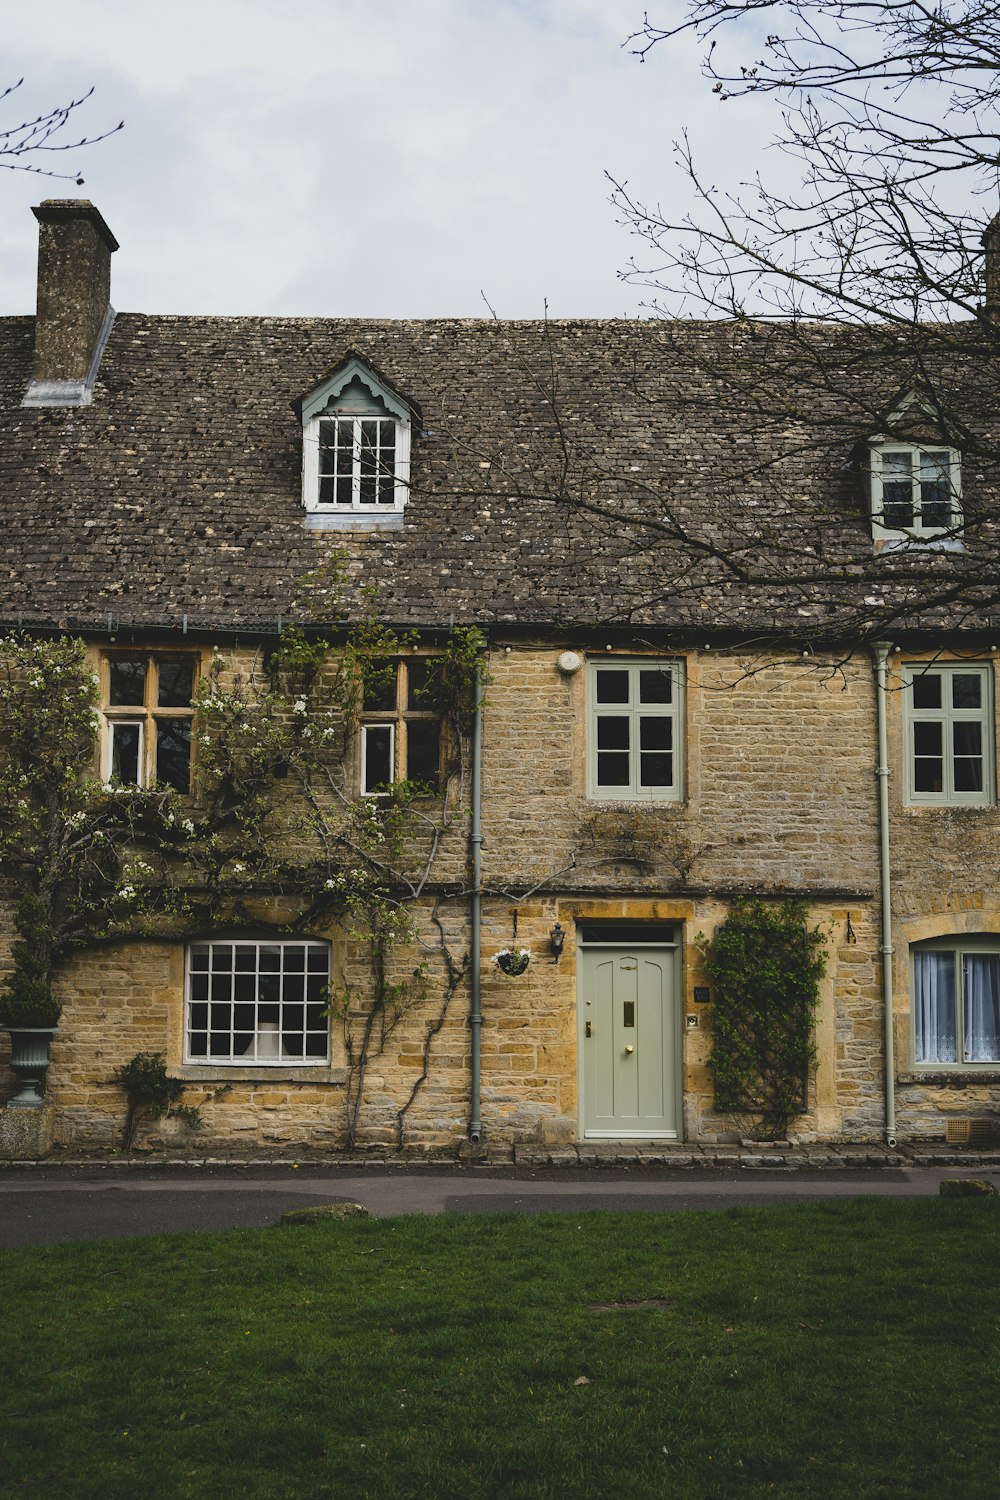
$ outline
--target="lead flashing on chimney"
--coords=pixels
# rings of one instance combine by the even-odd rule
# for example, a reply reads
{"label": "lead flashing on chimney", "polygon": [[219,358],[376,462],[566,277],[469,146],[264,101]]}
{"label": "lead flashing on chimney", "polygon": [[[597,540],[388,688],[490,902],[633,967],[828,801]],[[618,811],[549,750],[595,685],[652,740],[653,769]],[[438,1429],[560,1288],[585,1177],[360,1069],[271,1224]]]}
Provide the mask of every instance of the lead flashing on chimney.
{"label": "lead flashing on chimney", "polygon": [[116,315],[114,308],[109,305],[102,326],[90,367],[84,381],[30,381],[21,404],[23,408],[72,408],[88,406],[93,402],[93,391],[101,361]]}

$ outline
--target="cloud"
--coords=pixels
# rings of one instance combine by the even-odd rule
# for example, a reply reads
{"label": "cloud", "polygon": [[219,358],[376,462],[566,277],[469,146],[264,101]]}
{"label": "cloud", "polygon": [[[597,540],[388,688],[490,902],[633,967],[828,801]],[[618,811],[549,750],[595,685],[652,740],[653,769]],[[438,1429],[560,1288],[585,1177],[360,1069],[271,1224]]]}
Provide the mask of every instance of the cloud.
{"label": "cloud", "polygon": [[[640,294],[617,281],[630,247],[609,206],[605,167],[662,191],[672,141],[691,114],[712,105],[690,50],[642,67],[620,45],[642,14],[630,0],[490,0],[384,0],[377,6],[248,0],[179,1],[158,8],[118,0],[52,1],[43,9],[20,6],[5,18],[5,55],[29,80],[34,108],[44,108],[96,82],[98,93],[78,122],[81,131],[127,116],[123,134],[80,154],[87,187],[123,246],[114,264],[114,301],[123,308],[173,312],[358,314],[388,316],[483,315],[482,287],[503,316],[537,316],[547,296],[554,315],[609,316],[636,311]],[[13,311],[28,311],[33,301],[35,226],[27,207],[42,196],[72,196],[74,186],[6,174],[0,184],[6,207],[0,230],[0,274]]]}

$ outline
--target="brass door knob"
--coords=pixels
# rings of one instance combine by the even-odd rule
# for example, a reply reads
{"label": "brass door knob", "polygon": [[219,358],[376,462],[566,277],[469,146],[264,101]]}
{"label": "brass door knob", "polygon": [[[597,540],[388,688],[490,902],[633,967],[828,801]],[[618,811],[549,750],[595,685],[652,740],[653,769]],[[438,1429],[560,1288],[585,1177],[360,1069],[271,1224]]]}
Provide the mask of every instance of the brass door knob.
{"label": "brass door knob", "polygon": [[631,1055],[634,1051],[634,1047],[631,1045],[627,1045],[625,1048],[626,1055]]}

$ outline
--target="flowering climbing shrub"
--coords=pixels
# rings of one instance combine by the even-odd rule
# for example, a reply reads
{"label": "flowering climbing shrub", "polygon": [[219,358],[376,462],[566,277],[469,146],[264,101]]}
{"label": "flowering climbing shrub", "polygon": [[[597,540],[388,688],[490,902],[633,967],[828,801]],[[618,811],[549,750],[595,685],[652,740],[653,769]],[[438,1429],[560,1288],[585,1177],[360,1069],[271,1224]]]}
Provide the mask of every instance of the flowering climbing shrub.
{"label": "flowering climbing shrub", "polygon": [[[428,692],[448,723],[456,758],[433,805],[425,788],[398,782],[378,800],[356,796],[350,783],[350,749],[367,678],[413,642],[369,621],[336,647],[295,627],[285,631],[276,647],[249,672],[218,654],[199,685],[196,702],[197,763],[192,797],[167,788],[103,785],[97,775],[97,684],[82,641],[11,635],[0,638],[0,875],[26,895],[15,913],[20,939],[5,996],[51,997],[53,977],[69,952],[123,938],[151,934],[185,937],[260,923],[261,900],[271,906],[275,931],[308,931],[337,921],[368,954],[371,985],[330,1005],[344,1028],[350,1075],[346,1128],[349,1143],[357,1127],[367,1060],[408,1010],[427,997],[430,973],[424,953],[402,979],[396,952],[418,942],[412,910],[428,888],[444,832],[454,818],[463,741],[482,668],[483,640],[475,630],[457,630],[429,661]],[[465,958],[449,951],[439,921],[435,950],[443,962],[445,1006],[464,972]]]}

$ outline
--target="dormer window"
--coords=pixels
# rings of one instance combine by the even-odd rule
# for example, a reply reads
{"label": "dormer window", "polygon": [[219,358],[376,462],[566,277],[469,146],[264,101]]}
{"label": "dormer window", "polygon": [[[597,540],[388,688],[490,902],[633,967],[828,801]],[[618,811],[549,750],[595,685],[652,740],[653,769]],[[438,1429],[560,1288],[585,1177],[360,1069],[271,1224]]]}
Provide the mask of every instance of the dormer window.
{"label": "dormer window", "polygon": [[956,538],[962,526],[959,453],[953,448],[909,443],[894,443],[887,440],[872,444],[870,468],[873,537],[877,543],[894,544]]}
{"label": "dormer window", "polygon": [[392,418],[370,415],[318,417],[318,473],[317,508],[325,509],[330,507],[366,510],[372,507],[396,504],[396,422]]}
{"label": "dormer window", "polygon": [[351,354],[297,405],[303,424],[303,501],[309,524],[323,526],[400,524],[409,489],[410,434],[414,415],[412,407],[360,356]]}

